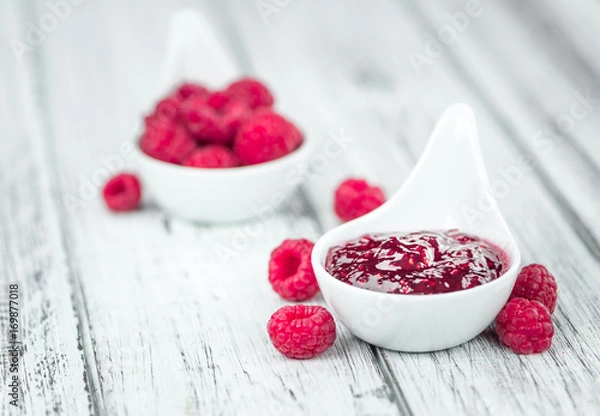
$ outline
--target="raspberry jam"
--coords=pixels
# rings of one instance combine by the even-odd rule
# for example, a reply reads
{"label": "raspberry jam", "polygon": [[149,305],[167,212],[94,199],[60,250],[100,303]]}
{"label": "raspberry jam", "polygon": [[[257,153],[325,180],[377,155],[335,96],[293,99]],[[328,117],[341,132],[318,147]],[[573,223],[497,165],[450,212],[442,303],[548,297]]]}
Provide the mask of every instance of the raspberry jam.
{"label": "raspberry jam", "polygon": [[508,267],[508,256],[497,246],[478,237],[462,233],[457,230],[447,231],[421,231],[403,234],[366,235],[330,249],[327,256],[325,267],[330,274],[342,282],[362,288],[380,292],[399,294],[435,294],[467,289],[487,283],[500,277]]}

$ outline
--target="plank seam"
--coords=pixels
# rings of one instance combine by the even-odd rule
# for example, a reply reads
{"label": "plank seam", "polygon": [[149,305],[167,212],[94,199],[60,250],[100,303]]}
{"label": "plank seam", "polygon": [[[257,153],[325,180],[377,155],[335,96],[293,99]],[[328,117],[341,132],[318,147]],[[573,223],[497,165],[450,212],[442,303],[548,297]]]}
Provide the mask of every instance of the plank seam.
{"label": "plank seam", "polygon": [[397,380],[380,348],[369,344],[380,369],[385,380],[392,393],[392,398],[398,409],[401,415],[412,416],[413,413],[403,392]]}
{"label": "plank seam", "polygon": [[[68,278],[72,290],[71,295],[78,324],[79,341],[83,348],[83,355],[86,372],[87,381],[89,385],[92,410],[94,414],[105,414],[104,409],[98,372],[89,323],[89,314],[86,303],[86,299],[77,269],[73,262],[73,251],[69,241],[71,237],[70,226],[66,220],[66,209],[58,191],[61,187],[58,171],[58,159],[55,152],[54,141],[52,137],[49,120],[43,115],[48,107],[44,104],[42,88],[38,86],[35,90],[37,91],[37,96],[40,100],[40,104],[36,112],[40,116],[42,131],[47,131],[49,161],[51,166],[48,173],[57,185],[50,193],[57,212],[57,221],[61,230],[61,242],[63,249],[67,256]],[[43,78],[40,62],[36,62],[32,69],[38,81]]]}
{"label": "plank seam", "polygon": [[[85,377],[90,389],[90,397],[93,414],[105,414],[99,381],[96,361],[89,324],[89,314],[86,304],[86,299],[76,267],[73,263],[73,251],[69,242],[70,234],[70,226],[66,220],[66,210],[58,192],[60,188],[60,181],[56,166],[58,161],[55,153],[54,144],[51,133],[47,133],[49,161],[54,168],[49,167],[48,173],[57,185],[50,193],[57,212],[57,221],[61,230],[61,245],[67,257],[68,279],[71,286],[71,297],[73,301],[73,305],[78,324],[79,341],[83,348],[83,356],[86,373]],[[42,116],[42,108],[47,110],[47,106],[40,104],[37,112],[40,118],[43,131],[50,132],[50,124],[46,117]],[[33,68],[38,80],[42,79],[39,63]],[[35,88],[41,104],[43,94],[40,88]]]}
{"label": "plank seam", "polygon": [[[73,261],[72,250],[68,240],[70,226],[66,220],[66,209],[58,191],[60,187],[60,183],[54,139],[51,128],[51,123],[47,115],[48,106],[43,87],[44,72],[42,63],[41,50],[37,49],[30,58],[22,63],[26,67],[25,71],[31,75],[29,80],[31,91],[29,98],[31,102],[30,110],[33,115],[32,119],[38,122],[31,128],[38,133],[40,145],[46,152],[40,152],[49,176],[49,183],[54,183],[55,187],[50,186],[49,193],[55,209],[56,220],[59,229],[62,248],[66,256],[66,262],[68,274],[67,279],[71,287],[71,296],[74,312],[77,320],[78,342],[83,348],[82,354],[84,369],[84,380],[88,389],[88,397],[91,414],[102,415],[106,414],[104,407],[100,389],[99,379],[90,331],[88,313],[84,292]],[[32,7],[25,7],[22,21],[33,21],[35,16]],[[47,145],[42,144],[44,135],[47,139]]]}

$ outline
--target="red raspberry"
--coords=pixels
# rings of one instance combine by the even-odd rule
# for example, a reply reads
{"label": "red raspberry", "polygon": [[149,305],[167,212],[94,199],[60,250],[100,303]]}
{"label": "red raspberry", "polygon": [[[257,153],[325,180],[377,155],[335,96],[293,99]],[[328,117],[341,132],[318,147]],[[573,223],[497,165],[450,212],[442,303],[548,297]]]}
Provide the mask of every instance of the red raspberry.
{"label": "red raspberry", "polygon": [[382,189],[376,186],[371,186],[365,180],[352,178],[346,180],[339,185],[335,192],[334,206],[337,216],[343,221],[348,221],[357,218],[370,212],[384,203],[386,199]]}
{"label": "red raspberry", "polygon": [[336,340],[336,326],[332,315],[322,306],[296,305],[282,307],[273,314],[267,325],[268,334],[275,348],[288,358],[303,359],[311,358],[325,352]]}
{"label": "red raspberry", "polygon": [[302,239],[293,240],[289,239],[284,241],[281,245],[272,251],[269,264],[269,280],[275,292],[285,299],[291,301],[303,301],[312,298],[319,290],[318,286],[311,262],[311,254],[314,244],[308,240]]}
{"label": "red raspberry", "polygon": [[227,147],[220,145],[207,145],[192,152],[188,158],[183,162],[183,166],[187,166],[201,168],[227,168],[239,166],[239,161],[236,155]]}
{"label": "red raspberry", "polygon": [[229,85],[225,92],[231,96],[243,100],[252,110],[260,107],[270,107],[273,105],[274,101],[273,97],[268,88],[258,80],[250,78],[243,78]]}
{"label": "red raspberry", "polygon": [[270,111],[260,111],[249,117],[241,126],[238,131],[234,141],[234,150],[244,164],[256,164],[265,162],[279,158],[288,154],[300,146],[302,142],[302,136],[299,130],[289,121],[280,115]]}
{"label": "red raspberry", "polygon": [[141,185],[136,175],[123,173],[112,178],[105,184],[103,191],[103,197],[108,208],[113,211],[118,212],[130,211],[135,209],[139,206],[141,199]]}
{"label": "red raspberry", "polygon": [[190,83],[183,83],[175,90],[174,97],[176,98],[181,102],[182,102],[193,96],[198,96],[202,98],[206,99],[210,94],[208,89],[198,84]]}
{"label": "red raspberry", "polygon": [[212,108],[220,112],[228,105],[231,99],[229,95],[222,91],[218,91],[209,95],[207,99],[206,98],[206,103]]}
{"label": "red raspberry", "polygon": [[495,328],[501,342],[509,347],[515,352],[521,354],[526,354],[539,353],[548,350],[551,345],[554,329],[550,313],[546,307],[538,301],[521,298],[514,298],[507,303],[498,315]]}
{"label": "red raspberry", "polygon": [[139,144],[142,151],[154,158],[171,163],[180,164],[195,149],[196,145],[185,129],[174,123],[170,120],[162,119],[146,119],[147,126]]}
{"label": "red raspberry", "polygon": [[192,97],[183,104],[182,111],[183,120],[187,128],[194,137],[199,141],[205,141],[225,144],[228,140],[227,134],[223,130],[221,126],[219,114],[210,106],[206,102],[202,97]]}
{"label": "red raspberry", "polygon": [[[188,129],[197,140],[201,142],[207,142],[219,144],[227,144],[232,141],[241,123],[247,118],[249,110],[246,105],[236,100],[228,100],[222,103],[218,102],[211,104],[200,97],[192,97],[184,103],[182,110],[183,118],[184,122]],[[217,110],[212,106],[222,106]]]}
{"label": "red raspberry", "polygon": [[552,313],[554,312],[557,300],[557,284],[554,277],[543,265],[536,264],[532,264],[523,268],[518,275],[515,285],[509,299],[518,297],[541,302]]}
{"label": "red raspberry", "polygon": [[164,117],[169,119],[176,120],[179,115],[179,111],[180,103],[176,98],[172,97],[166,97],[158,102],[155,107],[154,114],[150,117],[154,116],[159,117]]}
{"label": "red raspberry", "polygon": [[250,117],[251,111],[246,104],[238,100],[232,100],[224,107],[221,121],[222,127],[233,140],[242,123]]}

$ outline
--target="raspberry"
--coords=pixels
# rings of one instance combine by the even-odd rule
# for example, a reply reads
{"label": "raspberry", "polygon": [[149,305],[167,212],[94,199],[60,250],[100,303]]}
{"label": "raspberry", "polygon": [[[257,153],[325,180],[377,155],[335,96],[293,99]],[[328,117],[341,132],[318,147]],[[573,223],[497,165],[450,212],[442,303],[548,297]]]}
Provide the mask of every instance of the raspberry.
{"label": "raspberry", "polygon": [[517,278],[516,283],[511,294],[510,299],[518,297],[537,301],[546,306],[550,313],[554,312],[557,300],[557,285],[554,276],[542,265],[536,264],[532,264],[523,268],[520,272]]}
{"label": "raspberry", "polygon": [[234,138],[237,132],[244,121],[247,120],[251,113],[249,107],[244,103],[238,100],[232,100],[223,108],[223,114],[221,119],[222,127],[227,133],[229,137]]}
{"label": "raspberry", "polygon": [[208,89],[198,84],[190,83],[182,83],[176,90],[174,94],[175,98],[182,102],[193,96],[198,96],[205,99],[210,95]]}
{"label": "raspberry", "polygon": [[206,102],[210,107],[217,111],[221,111],[229,104],[231,97],[227,94],[221,91],[217,91],[209,95]]}
{"label": "raspberry", "polygon": [[113,211],[118,212],[130,211],[135,209],[139,206],[141,199],[141,186],[137,177],[132,174],[123,173],[111,178],[104,187],[103,192],[103,197],[108,208]]}
{"label": "raspberry", "polygon": [[551,345],[554,329],[550,314],[547,308],[540,302],[533,300],[529,300],[522,298],[513,298],[506,304],[497,316],[496,331],[501,342],[509,347],[515,352],[521,354],[526,354],[539,353],[548,350]]}
{"label": "raspberry", "polygon": [[311,262],[311,254],[314,243],[304,239],[293,240],[289,239],[284,241],[281,245],[272,251],[269,264],[269,280],[275,292],[285,299],[291,301],[303,301],[312,298],[319,290],[318,286]]}
{"label": "raspberry", "polygon": [[273,97],[268,88],[258,80],[250,78],[243,78],[229,85],[226,91],[230,96],[238,98],[244,101],[252,110],[260,107],[270,107],[273,105],[274,101]]}
{"label": "raspberry", "polygon": [[380,187],[369,185],[365,180],[352,178],[346,180],[339,185],[335,192],[334,206],[337,216],[343,221],[348,221],[357,218],[370,212],[381,205],[385,202],[385,196]]}
{"label": "raspberry", "polygon": [[234,141],[234,150],[244,164],[256,164],[265,162],[279,158],[288,154],[300,146],[302,142],[302,136],[299,130],[289,121],[280,115],[270,111],[260,111],[249,117],[241,126],[238,131]]}
{"label": "raspberry", "polygon": [[271,317],[267,325],[268,334],[275,348],[288,358],[305,359],[314,357],[324,352],[336,341],[336,325],[332,316],[324,307],[313,305],[295,305],[293,306],[285,306],[276,311]]}
{"label": "raspberry", "polygon": [[227,168],[239,166],[239,161],[236,155],[231,150],[224,146],[220,145],[207,145],[192,152],[188,158],[183,163],[184,166],[203,168]]}
{"label": "raspberry", "polygon": [[205,141],[225,144],[230,139],[224,131],[221,125],[219,114],[210,106],[206,102],[202,97],[192,97],[184,103],[182,110],[183,121],[192,135],[199,141]]}
{"label": "raspberry", "polygon": [[174,120],[178,119],[179,111],[179,103],[177,99],[173,97],[166,97],[158,102],[155,107],[155,111],[153,115],[159,117],[163,117]]}
{"label": "raspberry", "polygon": [[163,119],[146,119],[147,124],[145,131],[140,141],[139,145],[142,151],[152,157],[166,162],[180,164],[195,149],[196,145],[185,129],[169,120]]}
{"label": "raspberry", "polygon": [[185,124],[194,137],[199,141],[220,144],[227,144],[232,141],[238,129],[242,123],[249,115],[249,108],[239,100],[221,99],[225,96],[213,94],[207,102],[201,97],[192,97],[184,103],[182,110],[183,118]]}

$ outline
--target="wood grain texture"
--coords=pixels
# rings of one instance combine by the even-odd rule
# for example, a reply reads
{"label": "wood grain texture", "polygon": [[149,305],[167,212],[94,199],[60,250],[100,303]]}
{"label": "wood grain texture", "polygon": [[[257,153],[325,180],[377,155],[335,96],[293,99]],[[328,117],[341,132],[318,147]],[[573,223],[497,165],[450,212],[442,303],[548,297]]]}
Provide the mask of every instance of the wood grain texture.
{"label": "wood grain texture", "polygon": [[[89,415],[91,404],[89,375],[86,370],[82,351],[83,333],[75,306],[77,294],[73,288],[67,252],[65,248],[58,213],[55,206],[56,194],[54,185],[48,175],[49,162],[45,144],[46,136],[39,123],[38,104],[35,99],[33,75],[26,65],[19,64],[10,48],[5,47],[11,38],[22,38],[22,28],[18,24],[23,16],[16,2],[3,2],[0,6],[0,61],[2,65],[0,80],[0,212],[0,334],[0,378],[2,397],[0,401],[0,414],[40,415],[45,413]],[[9,380],[14,374],[9,371],[8,339],[9,327],[9,283],[19,285],[19,334],[20,348],[18,408],[9,404]]]}
{"label": "wood grain texture", "polygon": [[[459,71],[465,81],[504,125],[511,143],[519,153],[526,155],[534,161],[536,173],[549,193],[593,254],[600,258],[599,232],[598,221],[600,196],[596,191],[596,183],[600,173],[592,156],[597,153],[584,151],[579,143],[596,143],[595,136],[600,128],[600,120],[597,116],[600,94],[600,85],[578,65],[562,66],[564,51],[546,48],[555,43],[532,25],[521,20],[522,11],[507,12],[505,3],[483,3],[482,12],[460,35],[460,42],[450,45],[446,54],[440,58]],[[416,18],[432,33],[447,24],[448,16],[462,11],[464,2],[457,1],[441,6],[434,2],[425,2],[416,13]],[[501,32],[506,34],[500,43],[496,35]],[[543,5],[534,8],[541,11]],[[512,62],[522,63],[515,66]]]}
{"label": "wood grain texture", "polygon": [[[412,7],[402,7],[392,2],[379,1],[370,3],[340,2],[291,4],[273,17],[268,26],[247,10],[235,9],[236,23],[260,73],[280,85],[294,101],[311,101],[319,110],[307,112],[306,124],[318,126],[342,116],[344,127],[358,138],[353,152],[343,155],[317,183],[311,185],[318,207],[340,177],[353,174],[364,174],[394,190],[424,146],[433,121],[451,101],[466,100],[475,107],[479,118],[483,148],[492,182],[503,179],[503,174],[518,163],[526,139],[510,117],[498,117],[498,108],[489,108],[489,103],[446,57],[436,60],[425,74],[417,75],[408,58],[409,50],[423,50],[423,32],[435,32]],[[553,184],[557,174],[564,174],[573,182],[581,183],[566,166],[578,161],[559,150],[556,157],[563,155],[562,165],[547,180],[539,170],[523,170],[521,179],[500,200],[501,207],[518,238],[526,262],[544,262],[558,277],[560,288],[559,310],[555,315],[557,333],[552,351],[535,357],[518,357],[500,346],[490,329],[472,342],[457,348],[432,354],[404,354],[387,351],[380,352],[410,410],[416,414],[593,414],[600,406],[597,398],[600,369],[597,345],[600,336],[592,324],[599,319],[596,295],[600,289],[597,279],[598,261],[572,225],[573,218],[564,215],[565,209],[556,200],[565,198],[562,186],[549,191],[546,180]],[[598,194],[591,188],[576,199],[583,207],[587,222],[582,225],[592,227],[594,199]],[[305,71],[313,62],[330,62],[328,71]],[[518,125],[537,126],[540,120],[530,112]],[[493,102],[501,109],[514,100]],[[302,29],[308,20],[312,23],[310,33]],[[468,60],[471,69],[477,57],[471,55]],[[512,132],[520,136],[515,139],[506,136]],[[356,16],[361,16],[360,26],[356,24]],[[511,95],[506,91],[500,98]]]}
{"label": "wood grain texture", "polygon": [[[573,87],[591,89],[597,99],[599,87],[598,76],[600,72],[600,59],[597,53],[597,46],[594,40],[600,33],[597,22],[600,17],[600,8],[597,2],[589,1],[579,1],[571,3],[565,3],[560,1],[542,2],[531,0],[521,3],[512,1],[506,3],[514,19],[520,22],[527,18],[528,23],[525,27],[529,29],[530,35],[536,42],[540,51],[549,57],[553,57],[552,66],[548,67],[551,75],[555,73],[554,66],[558,67],[562,75],[568,78]],[[600,165],[600,146],[597,141],[589,138],[594,135],[592,126],[599,121],[596,113],[596,116],[577,126],[577,134],[572,134],[572,141],[580,147],[580,151]],[[540,105],[552,105],[553,99]],[[540,75],[547,75],[544,70]],[[552,90],[557,87],[552,84]]]}
{"label": "wood grain texture", "polygon": [[[260,9],[255,1],[203,2],[120,2],[114,0],[74,6],[58,27],[18,66],[7,48],[1,49],[0,98],[0,268],[9,279],[23,282],[24,414],[171,414],[598,414],[600,407],[599,305],[600,273],[600,197],[597,186],[600,158],[598,109],[577,120],[573,129],[551,136],[552,151],[545,152],[534,139],[537,132],[552,128],[574,103],[574,91],[600,96],[596,47],[598,6],[592,2],[482,2],[483,13],[472,19],[466,30],[422,71],[416,71],[409,58],[411,51],[423,52],[427,40],[448,22],[448,14],[464,11],[466,2],[329,1],[274,2],[274,8]],[[265,277],[269,252],[286,237],[315,238],[338,223],[331,209],[333,191],[342,178],[357,175],[383,185],[389,195],[401,185],[422,150],[435,120],[449,103],[460,100],[470,102],[478,114],[484,154],[493,183],[508,182],[508,190],[498,202],[516,234],[526,262],[543,262],[556,274],[561,292],[554,318],[557,334],[550,352],[532,357],[516,356],[499,345],[491,329],[463,346],[431,354],[405,354],[371,348],[340,327],[337,345],[320,358],[304,362],[286,360],[271,348],[264,327],[269,315],[284,303],[272,292]],[[227,226],[191,225],[168,217],[147,201],[144,211],[118,216],[107,213],[98,197],[100,185],[111,171],[136,168],[124,145],[134,138],[141,108],[146,108],[159,72],[169,13],[182,6],[199,7],[211,15],[242,65],[268,80],[278,97],[280,109],[321,141],[321,148],[301,171],[304,190],[266,219]],[[49,10],[45,0],[0,4],[0,43],[6,44],[5,34],[22,36],[27,21],[37,22]],[[521,164],[524,157],[536,162],[531,170]],[[0,319],[0,331],[6,333],[6,322]],[[7,368],[0,367],[3,387]],[[3,399],[0,414],[8,412]]]}
{"label": "wood grain texture", "polygon": [[[74,12],[44,44],[36,64],[41,102],[47,113],[47,126],[57,186],[64,197],[60,208],[64,213],[64,232],[69,242],[74,270],[82,286],[96,372],[101,386],[98,395],[101,414],[340,414],[397,414],[397,409],[370,347],[341,329],[335,347],[321,357],[310,361],[289,361],[273,350],[264,328],[271,313],[286,303],[273,293],[266,278],[269,252],[285,238],[303,237],[314,239],[321,233],[300,195],[265,220],[220,227],[188,224],[169,218],[148,202],[144,211],[118,216],[109,214],[98,199],[98,185],[114,166],[133,163],[120,152],[122,144],[133,139],[140,108],[145,108],[160,66],[168,16],[173,10],[188,3],[113,2],[87,2]],[[40,2],[33,14],[44,12],[45,3]]]}

